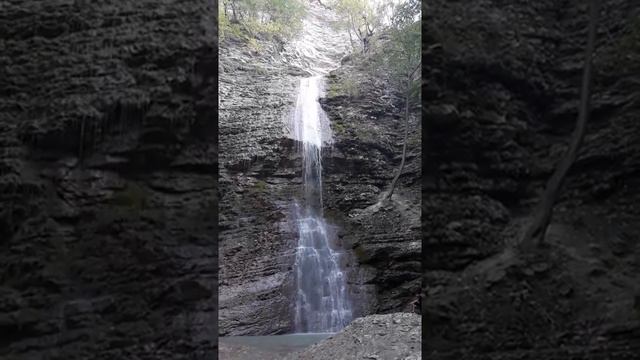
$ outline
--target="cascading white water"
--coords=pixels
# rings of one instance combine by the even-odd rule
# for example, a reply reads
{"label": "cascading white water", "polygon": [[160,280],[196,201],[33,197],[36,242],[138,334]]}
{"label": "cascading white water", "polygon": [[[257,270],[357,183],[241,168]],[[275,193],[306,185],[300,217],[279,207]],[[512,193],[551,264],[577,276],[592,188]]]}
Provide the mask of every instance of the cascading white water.
{"label": "cascading white water", "polygon": [[297,286],[295,317],[295,331],[305,333],[336,332],[349,323],[352,315],[347,292],[345,275],[340,266],[340,259],[343,254],[336,247],[323,217],[322,204],[322,164],[321,160],[323,137],[326,132],[327,119],[318,102],[323,79],[319,76],[301,79],[293,122],[295,137],[301,144],[303,163],[304,202],[302,206],[296,204],[297,221],[299,237],[295,265],[296,282]]}

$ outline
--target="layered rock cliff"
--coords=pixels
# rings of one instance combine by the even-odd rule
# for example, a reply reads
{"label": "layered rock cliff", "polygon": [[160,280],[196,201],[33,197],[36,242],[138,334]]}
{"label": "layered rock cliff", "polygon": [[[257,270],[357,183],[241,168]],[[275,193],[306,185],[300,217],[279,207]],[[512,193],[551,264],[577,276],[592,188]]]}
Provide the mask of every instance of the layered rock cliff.
{"label": "layered rock cliff", "polygon": [[[402,143],[401,105],[381,103],[377,101],[386,86],[362,68],[350,63],[339,64],[348,43],[330,31],[333,18],[330,11],[312,3],[305,29],[318,36],[282,44],[258,38],[261,51],[256,51],[231,39],[221,45],[220,62],[220,187],[220,335],[259,335],[287,333],[293,331],[294,277],[292,271],[297,243],[297,230],[291,217],[293,200],[302,196],[302,160],[289,127],[299,79],[310,75],[308,70],[319,65],[326,68],[333,63],[339,68],[325,77],[325,91],[321,103],[331,122],[333,142],[323,150],[323,190],[324,214],[341,245],[347,252],[346,269],[350,294],[354,305],[354,317],[383,312],[412,311],[420,289],[419,181],[420,175],[420,118],[414,114],[410,124],[412,135],[408,161],[393,200],[381,207],[377,206],[381,193],[388,187],[399,165]],[[344,92],[345,74],[360,77],[361,95],[353,98]]]}
{"label": "layered rock cliff", "polygon": [[478,358],[522,359],[557,358],[633,358],[640,343],[640,316],[637,311],[640,277],[638,237],[640,222],[635,189],[640,167],[639,123],[640,85],[637,71],[632,70],[639,54],[619,47],[639,9],[633,1],[607,1],[602,4],[594,66],[594,89],[592,111],[583,148],[567,179],[555,211],[544,248],[529,254],[519,254],[510,250],[568,142],[576,121],[588,18],[586,1],[544,1],[530,2],[472,1],[451,2],[435,0],[425,3],[424,42],[424,117],[427,125],[425,183],[423,191],[425,289],[423,310],[426,316],[426,354],[431,359]]}
{"label": "layered rock cliff", "polygon": [[[325,160],[326,208],[331,217],[339,226],[339,235],[347,248],[354,249],[352,284],[363,284],[354,288],[362,294],[358,299],[367,313],[384,313],[401,311],[420,312],[419,297],[421,286],[421,253],[422,249],[420,228],[421,154],[421,121],[418,108],[411,110],[408,124],[409,132],[406,163],[390,202],[382,200],[401,163],[404,128],[403,100],[401,90],[392,88],[389,83],[376,77],[362,59],[344,61],[342,66],[328,76],[328,96],[321,101],[332,123],[335,141]],[[356,83],[358,89],[356,93],[349,91],[349,84]]]}
{"label": "layered rock cliff", "polygon": [[65,359],[119,359],[123,358],[210,359],[215,352],[216,318],[216,164],[215,111],[216,93],[215,10],[209,1],[35,1],[7,0],[0,9],[0,357],[14,359],[54,358]]}
{"label": "layered rock cliff", "polygon": [[[219,319],[220,335],[263,334],[283,332],[290,328],[291,276],[296,244],[296,231],[287,220],[288,208],[292,195],[301,189],[300,179],[296,172],[302,164],[297,157],[293,141],[286,137],[286,114],[294,104],[296,80],[293,75],[287,75],[288,67],[281,62],[279,69],[271,59],[251,56],[243,45],[237,43],[236,47],[221,47],[220,60],[220,195],[219,212],[220,294],[219,303],[221,309]],[[270,72],[258,70],[268,66]],[[252,58],[250,62],[241,62],[247,58]],[[232,51],[241,52],[234,55]]]}

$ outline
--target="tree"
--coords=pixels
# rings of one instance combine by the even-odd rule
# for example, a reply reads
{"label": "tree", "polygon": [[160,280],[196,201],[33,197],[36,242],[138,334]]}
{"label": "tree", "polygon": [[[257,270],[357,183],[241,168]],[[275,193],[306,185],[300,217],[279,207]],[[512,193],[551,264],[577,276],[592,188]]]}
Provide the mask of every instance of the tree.
{"label": "tree", "polygon": [[417,94],[419,98],[421,76],[419,70],[421,66],[421,24],[417,17],[420,12],[420,2],[416,0],[409,0],[397,5],[391,19],[391,40],[387,43],[389,47],[383,50],[387,55],[386,60],[386,67],[390,70],[392,79],[397,79],[405,84],[397,84],[399,88],[404,88],[404,134],[401,164],[386,194],[385,199],[390,199],[392,195],[398,180],[402,173],[406,159],[411,99]]}
{"label": "tree", "polygon": [[[336,0],[334,7],[337,13],[341,15],[343,27],[347,29],[352,47],[355,51],[355,46],[353,36],[357,37],[362,46],[362,52],[367,53],[369,49],[369,45],[372,37],[381,24],[381,17],[379,12],[371,4],[369,0]],[[384,4],[377,9],[380,10],[384,8]]]}
{"label": "tree", "polygon": [[584,139],[588,119],[590,110],[590,101],[592,70],[592,60],[595,47],[596,27],[599,10],[599,0],[590,0],[590,18],[588,30],[588,37],[583,75],[578,118],[576,128],[572,137],[570,145],[548,182],[544,193],[536,209],[534,218],[526,229],[521,240],[521,245],[523,249],[528,250],[540,244],[544,239],[546,231],[551,219],[554,204],[558,197],[559,191],[570,168],[577,158],[578,151]]}
{"label": "tree", "polygon": [[224,40],[225,33],[229,32],[247,40],[251,41],[254,37],[265,36],[271,37],[275,36],[282,37],[288,37],[294,35],[301,25],[306,11],[304,0],[223,0],[219,6],[219,34],[221,34],[221,40]]}
{"label": "tree", "polygon": [[406,159],[406,154],[408,137],[409,119],[410,118],[409,111],[409,106],[411,95],[412,82],[414,77],[414,75],[419,68],[421,64],[418,64],[411,72],[407,73],[406,80],[407,81],[406,88],[405,102],[404,117],[405,118],[404,125],[404,136],[403,143],[402,156],[401,163],[397,172],[389,187],[389,189],[385,197],[385,199],[391,198],[397,182],[399,178],[402,173]]}

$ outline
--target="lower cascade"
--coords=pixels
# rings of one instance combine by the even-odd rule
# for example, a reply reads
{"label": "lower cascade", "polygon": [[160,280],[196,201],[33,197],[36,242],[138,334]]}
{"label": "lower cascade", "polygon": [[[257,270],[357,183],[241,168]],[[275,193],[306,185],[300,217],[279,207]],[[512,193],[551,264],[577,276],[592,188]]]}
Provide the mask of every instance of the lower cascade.
{"label": "lower cascade", "polygon": [[319,75],[301,80],[293,121],[295,138],[300,141],[303,163],[304,203],[296,205],[296,216],[299,237],[295,263],[296,283],[297,287],[295,309],[295,332],[307,333],[337,332],[351,321],[352,314],[347,292],[345,273],[341,269],[341,260],[344,255],[337,247],[323,216],[322,203],[322,169],[321,158],[323,138],[328,122],[318,100],[321,91],[322,79]]}

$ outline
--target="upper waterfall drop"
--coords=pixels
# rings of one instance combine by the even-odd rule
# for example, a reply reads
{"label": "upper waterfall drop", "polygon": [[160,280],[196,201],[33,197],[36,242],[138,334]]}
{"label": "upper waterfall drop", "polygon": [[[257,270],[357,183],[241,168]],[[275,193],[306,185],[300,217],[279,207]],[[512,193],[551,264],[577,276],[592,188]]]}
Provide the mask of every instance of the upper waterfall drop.
{"label": "upper waterfall drop", "polygon": [[347,290],[346,273],[342,270],[344,254],[323,216],[322,189],[322,148],[333,140],[329,121],[319,102],[324,90],[324,76],[339,65],[339,60],[348,48],[348,39],[345,33],[336,33],[328,24],[336,20],[335,14],[311,2],[307,18],[304,21],[302,34],[286,48],[283,53],[286,62],[307,72],[311,76],[300,79],[296,101],[290,124],[291,135],[298,143],[298,148],[302,156],[303,199],[296,200],[294,214],[298,231],[298,242],[294,267],[296,281],[294,331],[301,333],[314,333],[337,332],[349,323],[352,317],[351,306]]}
{"label": "upper waterfall drop", "polygon": [[322,145],[328,129],[328,120],[319,103],[322,85],[320,75],[301,79],[293,120],[296,139],[300,142],[303,164],[302,168],[304,192],[303,207],[296,203],[296,213],[298,232],[298,244],[294,266],[296,278],[295,328],[297,332],[336,332],[349,323],[352,316],[345,275],[341,268],[341,260],[344,255],[335,242],[336,238],[332,237],[323,215],[322,192]]}
{"label": "upper waterfall drop", "polygon": [[311,144],[321,149],[323,144],[323,140],[330,138],[328,122],[326,116],[322,110],[318,101],[322,91],[321,76],[317,75],[312,77],[300,79],[300,82],[293,121],[295,139],[305,144]]}

